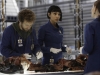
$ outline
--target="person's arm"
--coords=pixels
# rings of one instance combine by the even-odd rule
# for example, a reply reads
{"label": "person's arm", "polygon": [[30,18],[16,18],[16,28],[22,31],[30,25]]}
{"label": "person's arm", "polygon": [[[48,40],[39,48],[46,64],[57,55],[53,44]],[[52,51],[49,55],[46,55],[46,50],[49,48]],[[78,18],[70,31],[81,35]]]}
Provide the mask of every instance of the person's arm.
{"label": "person's arm", "polygon": [[45,31],[41,26],[38,32],[38,40],[39,44],[41,47],[42,52],[45,53],[49,53],[50,51],[50,47],[45,47],[44,48],[43,43],[45,39]]}
{"label": "person's arm", "polygon": [[33,53],[35,56],[37,52],[40,51],[41,51],[41,49],[37,39],[35,30],[34,29],[32,33],[33,35],[33,39],[34,43],[33,41],[34,45]]}
{"label": "person's arm", "polygon": [[[1,43],[1,54],[6,57],[17,56],[19,56],[22,55],[18,53],[13,50],[12,48],[11,41],[12,43],[11,39],[12,40],[11,38],[14,36],[13,33],[15,31],[11,31],[14,30],[10,28],[6,28],[3,33]],[[14,40],[15,40],[15,39],[14,38]],[[13,46],[14,46],[14,45],[13,44]]]}
{"label": "person's arm", "polygon": [[[63,44],[63,39],[61,45],[62,47],[61,46],[62,52],[66,52],[66,46],[65,48],[62,44]],[[63,36],[63,28],[61,26],[61,30]]]}
{"label": "person's arm", "polygon": [[93,42],[94,44],[93,40],[94,42],[93,38],[94,34],[94,30],[91,24],[87,24],[85,27],[84,36],[84,46],[82,50],[82,53],[85,54],[90,54],[93,50]]}

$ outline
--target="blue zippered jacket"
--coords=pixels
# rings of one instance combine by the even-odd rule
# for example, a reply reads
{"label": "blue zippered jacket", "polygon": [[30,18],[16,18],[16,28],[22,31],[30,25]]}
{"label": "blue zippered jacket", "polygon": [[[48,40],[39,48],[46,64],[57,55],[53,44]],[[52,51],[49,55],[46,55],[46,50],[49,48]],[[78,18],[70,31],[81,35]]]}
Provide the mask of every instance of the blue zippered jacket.
{"label": "blue zippered jacket", "polygon": [[63,36],[63,28],[57,25],[58,27],[59,28],[55,28],[50,22],[50,20],[48,23],[40,27],[40,28],[38,32],[38,41],[41,47],[41,49],[43,53],[43,64],[49,64],[50,58],[53,57],[54,61],[55,64],[59,59],[63,58],[62,57],[62,52],[58,53],[59,54],[55,54],[51,52],[50,53],[50,48],[62,49],[63,52],[67,51],[64,49],[66,48],[62,46]]}
{"label": "blue zippered jacket", "polygon": [[[17,56],[19,56],[25,53],[33,54],[37,54],[35,53],[40,50],[40,47],[37,40],[35,30],[33,29],[31,33],[26,39],[25,41],[23,38],[20,37],[20,36],[11,24],[9,27],[8,25],[7,29],[6,27],[3,33],[1,45],[1,54],[6,57]],[[22,41],[23,46],[18,46],[18,42],[19,38],[23,40]],[[35,49],[31,50],[31,45],[34,44],[34,48]],[[33,38],[33,42],[32,44],[32,40]]]}
{"label": "blue zippered jacket", "polygon": [[100,71],[100,18],[96,18],[96,19],[89,23],[85,26],[84,35],[84,46],[82,50],[83,54],[88,54],[88,58],[84,72],[85,73],[87,73],[95,71]]}

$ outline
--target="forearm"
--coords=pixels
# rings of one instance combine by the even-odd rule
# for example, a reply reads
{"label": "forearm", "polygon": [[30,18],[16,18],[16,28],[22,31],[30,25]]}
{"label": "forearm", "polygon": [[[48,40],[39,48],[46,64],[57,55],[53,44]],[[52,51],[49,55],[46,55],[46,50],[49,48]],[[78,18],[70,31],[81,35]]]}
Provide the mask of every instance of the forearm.
{"label": "forearm", "polygon": [[6,48],[1,48],[1,54],[6,57],[19,56],[22,54],[16,52],[13,50]]}
{"label": "forearm", "polygon": [[50,53],[50,47],[41,47],[42,52],[45,53]]}

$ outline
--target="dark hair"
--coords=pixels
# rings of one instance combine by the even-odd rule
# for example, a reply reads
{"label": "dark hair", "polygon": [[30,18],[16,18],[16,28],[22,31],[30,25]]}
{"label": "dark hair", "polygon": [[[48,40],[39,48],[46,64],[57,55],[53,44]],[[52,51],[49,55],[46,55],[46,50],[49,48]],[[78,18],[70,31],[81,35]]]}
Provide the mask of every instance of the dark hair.
{"label": "dark hair", "polygon": [[100,0],[98,0],[94,2],[94,6],[97,8],[99,13],[100,13]]}
{"label": "dark hair", "polygon": [[24,20],[31,22],[33,21],[33,23],[35,19],[35,15],[34,12],[29,9],[24,9],[20,11],[18,15],[18,19],[20,22],[24,22]]}
{"label": "dark hair", "polygon": [[57,5],[54,5],[50,6],[47,12],[47,16],[50,20],[50,16],[49,18],[48,13],[55,12],[60,12],[60,17],[59,21],[62,21],[62,12],[60,8],[61,7],[55,6]]}

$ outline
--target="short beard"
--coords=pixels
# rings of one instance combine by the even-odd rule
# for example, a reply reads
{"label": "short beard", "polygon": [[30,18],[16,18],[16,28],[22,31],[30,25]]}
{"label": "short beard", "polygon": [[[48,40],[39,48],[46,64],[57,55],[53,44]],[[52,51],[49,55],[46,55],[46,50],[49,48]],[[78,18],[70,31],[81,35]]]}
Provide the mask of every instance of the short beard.
{"label": "short beard", "polygon": [[23,28],[22,23],[20,26],[21,28],[24,32],[28,32]]}

